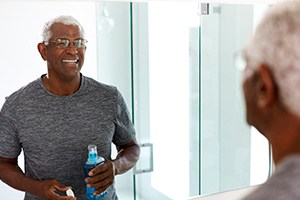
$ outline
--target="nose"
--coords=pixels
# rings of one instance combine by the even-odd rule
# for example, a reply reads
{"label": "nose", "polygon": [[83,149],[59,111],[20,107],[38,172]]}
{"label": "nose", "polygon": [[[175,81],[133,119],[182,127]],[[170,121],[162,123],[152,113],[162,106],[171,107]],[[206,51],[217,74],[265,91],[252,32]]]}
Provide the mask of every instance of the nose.
{"label": "nose", "polygon": [[77,54],[78,53],[78,49],[75,47],[73,42],[70,42],[69,46],[66,48],[67,53],[69,53],[73,55]]}

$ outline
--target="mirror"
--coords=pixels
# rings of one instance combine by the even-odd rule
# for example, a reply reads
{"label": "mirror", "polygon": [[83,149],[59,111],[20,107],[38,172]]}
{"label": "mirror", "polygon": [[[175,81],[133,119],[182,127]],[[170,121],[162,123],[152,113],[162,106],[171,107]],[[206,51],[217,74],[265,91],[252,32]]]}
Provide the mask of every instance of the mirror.
{"label": "mirror", "polygon": [[[46,72],[46,66],[40,57],[36,47],[37,43],[41,41],[41,35],[43,24],[50,19],[61,14],[71,15],[78,19],[84,27],[88,43],[85,62],[82,73],[107,84],[116,85],[124,97],[133,117],[137,132],[137,136],[141,144],[146,144],[137,167],[142,171],[152,165],[154,169],[137,174],[132,170],[116,179],[117,192],[120,199],[137,200],[155,199],[159,200],[182,199],[201,194],[209,194],[262,183],[268,177],[270,170],[270,155],[267,141],[245,124],[242,94],[240,86],[241,72],[234,66],[234,54],[240,50],[246,42],[267,5],[248,5],[210,3],[209,5],[191,1],[136,2],[64,1],[7,1],[0,1],[0,20],[2,44],[1,52],[3,65],[0,79],[5,86],[0,91],[1,106],[5,97]],[[0,196],[19,200],[23,194],[3,185],[6,189],[0,191]],[[25,162],[21,158],[20,165]]]}

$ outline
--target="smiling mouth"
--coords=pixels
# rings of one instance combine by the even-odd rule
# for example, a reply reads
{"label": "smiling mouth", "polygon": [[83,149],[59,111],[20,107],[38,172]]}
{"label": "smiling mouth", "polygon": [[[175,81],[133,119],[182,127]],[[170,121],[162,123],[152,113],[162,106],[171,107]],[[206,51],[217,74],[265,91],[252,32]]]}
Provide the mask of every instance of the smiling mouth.
{"label": "smiling mouth", "polygon": [[80,61],[78,59],[72,60],[68,60],[66,59],[61,61],[64,63],[74,63],[76,64]]}

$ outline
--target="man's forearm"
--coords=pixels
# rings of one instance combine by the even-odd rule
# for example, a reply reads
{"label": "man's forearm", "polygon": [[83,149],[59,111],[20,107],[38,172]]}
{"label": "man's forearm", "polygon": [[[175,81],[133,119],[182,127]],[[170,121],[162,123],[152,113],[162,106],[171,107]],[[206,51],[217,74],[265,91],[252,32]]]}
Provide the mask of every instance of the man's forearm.
{"label": "man's forearm", "polygon": [[135,165],[138,160],[140,152],[140,148],[136,143],[132,143],[134,144],[131,144],[125,148],[120,149],[115,160],[113,162],[115,166],[115,175],[124,173],[129,170]]}
{"label": "man's forearm", "polygon": [[12,187],[18,190],[28,192],[32,194],[37,195],[38,191],[37,187],[38,185],[38,181],[27,177],[19,167],[16,163],[3,161],[1,158],[0,163],[0,179],[7,184]]}

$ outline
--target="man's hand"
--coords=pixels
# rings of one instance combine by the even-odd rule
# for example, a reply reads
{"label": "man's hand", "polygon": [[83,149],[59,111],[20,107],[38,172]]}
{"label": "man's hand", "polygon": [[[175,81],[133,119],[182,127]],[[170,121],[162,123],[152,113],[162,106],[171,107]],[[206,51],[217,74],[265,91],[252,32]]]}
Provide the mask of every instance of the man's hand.
{"label": "man's hand", "polygon": [[38,189],[39,189],[38,196],[43,200],[76,200],[76,198],[75,197],[67,196],[62,196],[58,194],[59,192],[62,193],[62,192],[64,193],[69,189],[72,187],[65,186],[55,180],[46,180],[44,181],[40,181]]}
{"label": "man's hand", "polygon": [[98,195],[105,191],[112,183],[113,185],[115,174],[115,169],[114,164],[113,162],[109,160],[105,160],[105,162],[99,165],[90,171],[88,175],[90,176],[84,180],[88,185],[88,187],[92,188],[96,188],[95,189],[94,195]]}
{"label": "man's hand", "polygon": [[0,179],[12,187],[18,190],[27,192],[33,195],[38,197],[43,200],[76,200],[76,197],[64,196],[59,195],[59,193],[63,193],[70,188],[61,184],[55,180],[42,180],[42,181],[30,178],[25,175],[18,165],[17,158],[10,158],[0,157]]}

